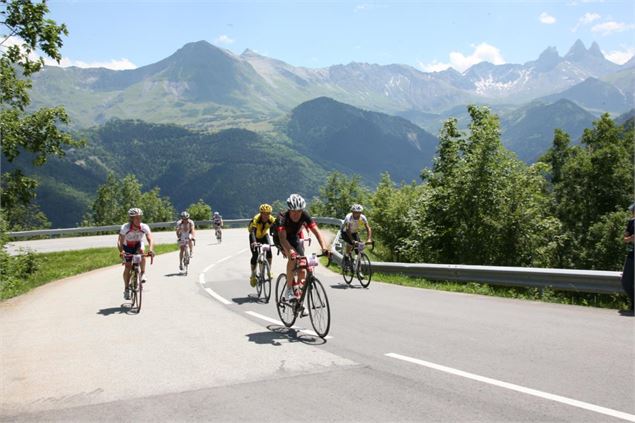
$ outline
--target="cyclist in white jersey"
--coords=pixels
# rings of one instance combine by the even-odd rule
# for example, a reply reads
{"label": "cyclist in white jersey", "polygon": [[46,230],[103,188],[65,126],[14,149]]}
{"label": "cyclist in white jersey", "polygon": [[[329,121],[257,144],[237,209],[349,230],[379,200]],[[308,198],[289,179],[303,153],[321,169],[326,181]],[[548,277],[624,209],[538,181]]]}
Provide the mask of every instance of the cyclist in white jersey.
{"label": "cyclist in white jersey", "polygon": [[176,228],[176,233],[180,248],[180,270],[183,271],[183,260],[184,250],[187,245],[189,248],[190,254],[190,258],[193,258],[193,244],[195,240],[195,223],[189,218],[190,216],[187,211],[183,211],[180,215],[181,219],[177,221]]}
{"label": "cyclist in white jersey", "polygon": [[[132,254],[145,254],[145,248],[144,237],[148,242],[148,254],[154,256],[154,245],[150,227],[140,221],[143,214],[142,210],[138,208],[131,208],[128,212],[129,222],[121,226],[118,238],[117,246],[121,256],[125,253]],[[124,285],[124,299],[129,300],[130,298],[129,285],[130,273],[132,262],[132,258],[126,258],[125,268],[123,273]],[[141,266],[141,277],[142,283],[145,283],[145,268],[146,264],[145,257],[142,257]]]}
{"label": "cyclist in white jersey", "polygon": [[366,217],[363,213],[363,207],[359,204],[355,204],[351,206],[351,211],[345,218],[341,228],[341,238],[346,242],[345,255],[345,260],[351,252],[352,247],[355,242],[360,242],[359,233],[359,229],[360,223],[365,226],[367,233],[367,242],[371,242],[372,236],[372,231],[369,225]]}

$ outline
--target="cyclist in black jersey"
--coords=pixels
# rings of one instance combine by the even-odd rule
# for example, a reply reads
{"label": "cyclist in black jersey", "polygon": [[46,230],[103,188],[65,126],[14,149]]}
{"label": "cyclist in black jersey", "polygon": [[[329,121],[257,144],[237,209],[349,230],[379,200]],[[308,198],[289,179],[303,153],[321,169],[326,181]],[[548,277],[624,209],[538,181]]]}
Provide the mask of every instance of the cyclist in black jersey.
{"label": "cyclist in black jersey", "polygon": [[[306,204],[305,200],[298,194],[291,194],[287,201],[288,210],[278,216],[278,220],[276,226],[280,244],[283,250],[284,254],[288,259],[287,268],[287,298],[290,300],[295,298],[293,290],[293,273],[295,266],[295,259],[299,256],[304,256],[304,246],[299,235],[305,225],[316,236],[323,253],[328,253],[324,239],[317,226],[317,224],[305,210]],[[303,280],[305,276],[304,271],[300,271],[298,275],[299,280]]]}

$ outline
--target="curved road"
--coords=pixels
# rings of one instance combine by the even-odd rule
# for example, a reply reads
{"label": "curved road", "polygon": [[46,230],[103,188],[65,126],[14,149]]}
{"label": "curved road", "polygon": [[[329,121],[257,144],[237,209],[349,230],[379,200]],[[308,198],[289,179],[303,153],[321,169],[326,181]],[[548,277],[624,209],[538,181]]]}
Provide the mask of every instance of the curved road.
{"label": "curved road", "polygon": [[[249,255],[245,229],[226,230],[223,244],[217,246],[209,231],[201,231],[188,277],[177,274],[177,252],[159,256],[151,267],[141,315],[129,315],[122,297],[119,265],[46,285],[26,295],[0,304],[0,421],[207,421],[212,420],[301,421],[566,421],[570,422],[635,421],[635,321],[614,311],[444,292],[373,283],[368,290],[344,286],[340,276],[318,267],[317,275],[327,287],[333,315],[330,336],[325,342],[311,335],[309,318],[300,319],[295,330],[280,326],[274,303],[260,304],[251,297],[256,292],[248,284]],[[280,256],[274,258],[274,274],[280,273],[284,264]]]}

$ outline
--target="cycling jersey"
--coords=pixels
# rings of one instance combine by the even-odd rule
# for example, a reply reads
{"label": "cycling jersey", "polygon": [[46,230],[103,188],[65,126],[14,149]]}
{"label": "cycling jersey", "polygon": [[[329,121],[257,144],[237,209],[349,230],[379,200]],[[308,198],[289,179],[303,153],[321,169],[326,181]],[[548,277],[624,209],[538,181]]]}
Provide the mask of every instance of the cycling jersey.
{"label": "cycling jersey", "polygon": [[134,227],[131,223],[127,223],[122,225],[119,233],[124,236],[124,247],[133,248],[139,247],[143,248],[143,241],[145,236],[146,236],[152,233],[148,225],[142,222],[139,227]]}
{"label": "cycling jersey", "polygon": [[275,222],[275,218],[270,215],[267,221],[262,221],[260,212],[253,217],[253,218],[249,224],[248,229],[250,233],[250,239],[251,243],[256,242],[256,239],[262,239],[267,236],[270,228]]}
{"label": "cycling jersey", "polygon": [[216,226],[220,226],[222,222],[222,217],[220,216],[215,216],[213,219],[213,224]]}
{"label": "cycling jersey", "polygon": [[190,219],[185,220],[185,222],[182,218],[181,220],[177,221],[176,227],[180,232],[182,237],[184,233],[189,234],[194,228],[195,230],[195,222]]}
{"label": "cycling jersey", "polygon": [[351,233],[355,233],[359,231],[360,222],[366,225],[368,224],[367,219],[364,214],[360,215],[359,219],[355,219],[352,212],[346,215],[346,216],[342,225],[342,232],[350,231]]}
{"label": "cycling jersey", "polygon": [[287,236],[288,239],[297,238],[302,230],[304,224],[309,229],[317,227],[316,223],[306,211],[303,210],[300,218],[297,223],[291,220],[289,211],[288,211],[279,215],[276,229],[279,234],[282,230],[286,230]]}

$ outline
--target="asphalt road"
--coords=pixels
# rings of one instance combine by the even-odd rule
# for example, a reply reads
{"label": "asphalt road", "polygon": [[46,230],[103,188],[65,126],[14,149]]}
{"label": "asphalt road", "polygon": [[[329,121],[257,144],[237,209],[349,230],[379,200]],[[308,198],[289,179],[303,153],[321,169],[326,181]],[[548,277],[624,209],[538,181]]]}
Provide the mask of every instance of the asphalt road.
{"label": "asphalt road", "polygon": [[[122,297],[121,267],[117,266],[49,284],[21,297],[0,304],[1,361],[0,421],[243,421],[468,421],[472,422],[545,421],[588,422],[635,421],[635,319],[613,311],[444,292],[373,283],[368,290],[344,285],[341,277],[320,266],[316,273],[327,288],[332,312],[331,336],[325,341],[311,335],[309,318],[300,319],[291,331],[277,323],[278,317],[274,302],[265,305],[254,300],[255,290],[248,285],[249,257],[245,230],[227,230],[221,246],[200,233],[188,277],[177,274],[177,252],[159,256],[151,268],[141,314],[131,316]],[[274,257],[274,274],[283,270],[284,263],[280,256]]]}

